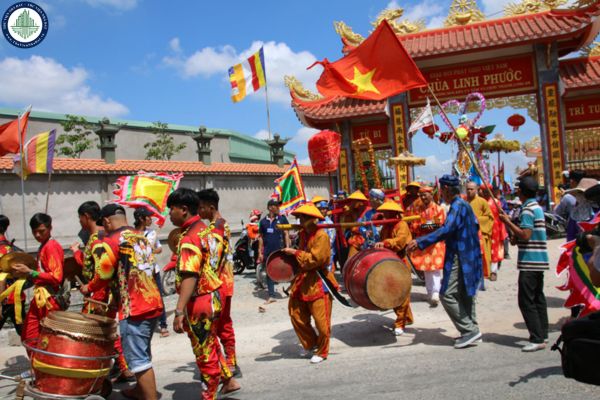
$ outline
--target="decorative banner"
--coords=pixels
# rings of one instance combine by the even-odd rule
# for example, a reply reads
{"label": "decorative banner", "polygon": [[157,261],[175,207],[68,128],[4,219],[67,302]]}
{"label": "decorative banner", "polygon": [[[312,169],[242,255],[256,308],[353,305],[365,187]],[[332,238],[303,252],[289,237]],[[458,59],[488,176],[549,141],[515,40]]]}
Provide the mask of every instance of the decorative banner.
{"label": "decorative banner", "polygon": [[306,198],[303,184],[296,159],[295,158],[288,170],[279,178],[274,181],[276,185],[273,196],[277,198],[280,202],[280,211],[286,215],[302,204],[306,202]]}
{"label": "decorative banner", "polygon": [[[450,67],[443,67],[421,70],[424,76],[439,99],[446,100],[466,95],[474,91],[483,92],[489,98],[508,94],[512,95],[528,93],[537,88],[534,59],[531,55],[466,63]],[[414,89],[409,92],[409,106],[416,106],[425,104],[429,92],[427,87]]]}
{"label": "decorative banner", "polygon": [[558,262],[556,269],[557,276],[567,269],[568,272],[567,281],[564,285],[557,287],[559,290],[571,292],[565,302],[564,307],[569,308],[579,305],[584,305],[579,316],[584,316],[593,312],[600,310],[600,288],[595,287],[591,281],[589,268],[584,257],[581,253],[574,240],[561,246],[563,250]]}
{"label": "decorative banner", "polygon": [[342,148],[340,152],[339,163],[340,189],[345,191],[346,193],[350,193],[350,183],[349,174],[348,157],[346,148]]}
{"label": "decorative banner", "polygon": [[147,173],[141,170],[138,175],[132,176],[123,176],[118,178],[116,182],[117,189],[112,193],[119,197],[111,202],[136,208],[141,207],[147,208],[157,219],[157,225],[162,227],[168,215],[167,202],[168,196],[177,189],[180,181],[183,177],[182,173],[170,175],[163,173]]}
{"label": "decorative banner", "polygon": [[[546,178],[549,186],[554,187],[556,183],[561,182],[562,178],[562,172],[565,167],[563,152],[564,147],[559,108],[558,85],[555,83],[543,85],[544,102],[546,113],[547,134],[546,135],[548,145],[547,148],[547,155],[550,168],[550,176]],[[550,194],[552,198],[552,201],[556,201],[553,189]]]}
{"label": "decorative banner", "polygon": [[384,124],[354,126],[352,126],[351,132],[352,142],[357,140],[366,138],[370,139],[371,143],[374,147],[384,147],[389,146],[388,126],[384,122]]}
{"label": "decorative banner", "polygon": [[[392,107],[393,124],[394,156],[400,155],[403,151],[408,150],[408,142],[407,133],[405,127],[405,116],[403,104],[394,104]],[[400,167],[402,166],[396,166],[396,187],[400,190],[402,184],[407,184],[409,180],[409,166]]]}
{"label": "decorative banner", "polygon": [[575,127],[596,126],[600,125],[600,97],[596,96],[595,97],[568,99],[564,99],[566,114],[566,123],[567,127]]}

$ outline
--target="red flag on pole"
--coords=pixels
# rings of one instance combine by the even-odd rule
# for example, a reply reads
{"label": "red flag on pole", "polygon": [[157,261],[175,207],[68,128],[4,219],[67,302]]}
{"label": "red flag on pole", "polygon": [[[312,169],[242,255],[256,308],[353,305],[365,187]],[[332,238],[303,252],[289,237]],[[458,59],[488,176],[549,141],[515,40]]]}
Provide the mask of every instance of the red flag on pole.
{"label": "red flag on pole", "polygon": [[[19,123],[19,118],[6,124],[0,125],[0,156],[3,156],[7,154],[19,154],[20,143],[24,143],[24,138],[27,127],[28,119],[30,112],[30,107],[20,118],[20,124]],[[19,124],[21,133],[21,139],[19,139]]]}
{"label": "red flag on pole", "polygon": [[318,63],[324,66],[324,70],[316,85],[320,93],[326,97],[340,96],[372,100],[381,100],[415,88],[426,86],[427,82],[414,62],[408,54],[387,21],[384,20],[370,36],[357,47],[344,57],[335,62],[331,63],[326,59]]}

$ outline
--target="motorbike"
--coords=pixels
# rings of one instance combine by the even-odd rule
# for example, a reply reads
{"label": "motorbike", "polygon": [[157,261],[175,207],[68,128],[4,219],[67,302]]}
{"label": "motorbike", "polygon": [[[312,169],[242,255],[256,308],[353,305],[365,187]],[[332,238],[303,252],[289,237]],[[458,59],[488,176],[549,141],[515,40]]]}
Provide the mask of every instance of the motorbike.
{"label": "motorbike", "polygon": [[561,217],[552,213],[544,212],[545,223],[547,235],[549,239],[561,238],[566,237],[566,228],[567,224],[565,220]]}
{"label": "motorbike", "polygon": [[242,219],[241,223],[243,227],[240,237],[236,242],[234,247],[233,262],[233,270],[234,274],[239,275],[246,269],[253,270],[257,268],[258,245],[258,241],[253,241],[249,238],[247,229]]}
{"label": "motorbike", "polygon": [[162,285],[163,291],[163,295],[167,296],[175,294],[176,290],[175,286],[176,266],[176,260],[177,260],[176,256],[172,256],[170,262],[165,265],[162,270],[161,277],[160,277]]}

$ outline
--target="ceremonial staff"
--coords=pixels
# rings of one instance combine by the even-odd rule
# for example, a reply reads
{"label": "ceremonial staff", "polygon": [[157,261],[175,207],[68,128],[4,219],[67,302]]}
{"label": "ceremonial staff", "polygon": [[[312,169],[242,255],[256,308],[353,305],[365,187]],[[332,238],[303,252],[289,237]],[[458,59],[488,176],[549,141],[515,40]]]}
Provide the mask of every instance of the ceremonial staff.
{"label": "ceremonial staff", "polygon": [[[332,224],[317,224],[317,229],[346,228],[369,226],[376,226],[390,224],[394,224],[402,220],[409,222],[421,219],[421,216],[408,216],[401,219],[387,219],[370,221],[358,222],[330,223]],[[298,224],[276,224],[277,228],[283,230],[302,229],[303,227]]]}

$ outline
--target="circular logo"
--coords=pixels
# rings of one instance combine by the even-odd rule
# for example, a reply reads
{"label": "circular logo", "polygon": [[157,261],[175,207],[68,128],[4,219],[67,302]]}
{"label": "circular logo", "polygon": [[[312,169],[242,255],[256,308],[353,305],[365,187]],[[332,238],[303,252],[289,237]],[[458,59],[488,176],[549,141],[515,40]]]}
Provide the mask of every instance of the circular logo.
{"label": "circular logo", "polygon": [[2,30],[4,35],[8,42],[17,47],[22,48],[29,48],[37,45],[44,40],[48,31],[48,19],[46,14],[42,8],[36,4],[31,2],[26,1],[16,3],[9,7],[4,14],[2,20]]}

